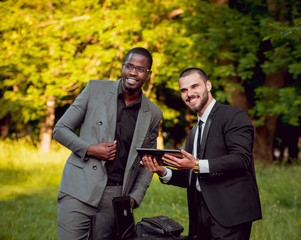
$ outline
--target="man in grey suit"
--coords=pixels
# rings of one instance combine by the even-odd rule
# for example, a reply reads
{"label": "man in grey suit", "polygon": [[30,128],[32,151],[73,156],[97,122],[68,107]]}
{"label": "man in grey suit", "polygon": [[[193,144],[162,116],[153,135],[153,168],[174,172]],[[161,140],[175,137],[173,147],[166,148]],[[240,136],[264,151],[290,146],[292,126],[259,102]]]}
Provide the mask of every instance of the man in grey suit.
{"label": "man in grey suit", "polygon": [[[54,139],[72,151],[65,165],[60,183],[58,201],[58,237],[62,240],[88,239],[114,239],[115,229],[115,222],[112,201],[112,197],[130,195],[133,208],[138,207],[142,201],[152,178],[152,174],[144,169],[139,163],[140,159],[136,151],[136,147],[156,148],[156,141],[162,116],[162,111],[144,95],[141,89],[142,85],[151,78],[152,55],[145,49],[138,47],[131,50],[126,55],[122,69],[122,78],[117,81],[111,81],[95,80],[89,81],[85,88],[55,126],[53,135]],[[80,127],[79,136],[74,132]]]}

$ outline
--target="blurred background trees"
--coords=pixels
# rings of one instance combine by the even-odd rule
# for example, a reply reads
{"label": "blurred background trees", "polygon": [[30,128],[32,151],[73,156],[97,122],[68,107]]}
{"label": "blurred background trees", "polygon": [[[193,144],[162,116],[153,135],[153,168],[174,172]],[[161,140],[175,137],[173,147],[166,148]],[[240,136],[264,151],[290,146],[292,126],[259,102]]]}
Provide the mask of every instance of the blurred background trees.
{"label": "blurred background trees", "polygon": [[[223,103],[240,106],[248,113],[255,127],[255,138],[254,155],[256,160],[266,164],[272,163],[275,157],[282,158],[284,149],[288,149],[289,160],[297,159],[299,150],[298,141],[300,134],[301,100],[301,2],[296,0],[218,0],[214,1],[186,0],[102,0],[98,1],[86,0],[35,0],[2,0],[0,4],[0,133],[2,138],[27,138],[36,144],[40,144],[42,150],[47,151],[50,145],[53,126],[85,86],[90,79],[116,80],[121,77],[122,62],[127,51],[136,46],[146,47],[153,55],[154,60],[152,80],[144,87],[144,91],[164,112],[160,133],[161,147],[177,148],[184,145],[186,135],[197,119],[184,105],[181,101],[178,89],[177,78],[181,71],[189,67],[199,67],[205,70],[213,84],[213,94],[217,100]],[[278,149],[279,156],[275,156],[274,150]]]}

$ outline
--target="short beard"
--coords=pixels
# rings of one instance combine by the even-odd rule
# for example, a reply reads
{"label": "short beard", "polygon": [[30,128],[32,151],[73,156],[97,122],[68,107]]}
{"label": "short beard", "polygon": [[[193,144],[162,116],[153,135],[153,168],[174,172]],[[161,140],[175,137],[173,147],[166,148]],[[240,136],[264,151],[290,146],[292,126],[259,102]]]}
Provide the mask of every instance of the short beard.
{"label": "short beard", "polygon": [[191,110],[192,111],[195,113],[197,113],[201,111],[207,103],[209,99],[209,95],[207,91],[205,91],[202,96],[202,99],[199,105],[194,108],[193,108],[189,106],[189,107]]}
{"label": "short beard", "polygon": [[128,93],[133,94],[141,88],[138,87],[134,87],[128,86],[125,84],[125,80],[123,78],[122,81],[122,86]]}

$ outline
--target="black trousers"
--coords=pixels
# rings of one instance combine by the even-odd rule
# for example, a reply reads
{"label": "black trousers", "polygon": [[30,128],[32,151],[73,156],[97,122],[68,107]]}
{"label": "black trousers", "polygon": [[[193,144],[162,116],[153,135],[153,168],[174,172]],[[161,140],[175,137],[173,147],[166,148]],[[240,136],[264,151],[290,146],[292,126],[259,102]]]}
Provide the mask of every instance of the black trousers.
{"label": "black trousers", "polygon": [[197,192],[196,196],[197,204],[197,217],[198,221],[197,230],[197,239],[200,240],[248,240],[250,237],[252,222],[249,222],[242,224],[230,227],[225,227],[220,224],[211,214],[203,197],[202,193],[196,190]]}

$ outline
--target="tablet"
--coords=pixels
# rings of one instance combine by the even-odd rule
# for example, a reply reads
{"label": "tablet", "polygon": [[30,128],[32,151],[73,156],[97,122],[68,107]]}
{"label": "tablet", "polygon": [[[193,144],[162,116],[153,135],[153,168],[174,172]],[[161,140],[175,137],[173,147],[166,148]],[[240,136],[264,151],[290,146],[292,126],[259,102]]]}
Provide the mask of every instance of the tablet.
{"label": "tablet", "polygon": [[144,156],[142,155],[151,155],[160,159],[161,159],[164,154],[167,153],[179,158],[183,158],[183,153],[182,155],[181,150],[171,149],[160,149],[142,148],[136,148],[136,149],[138,153],[141,158]]}

